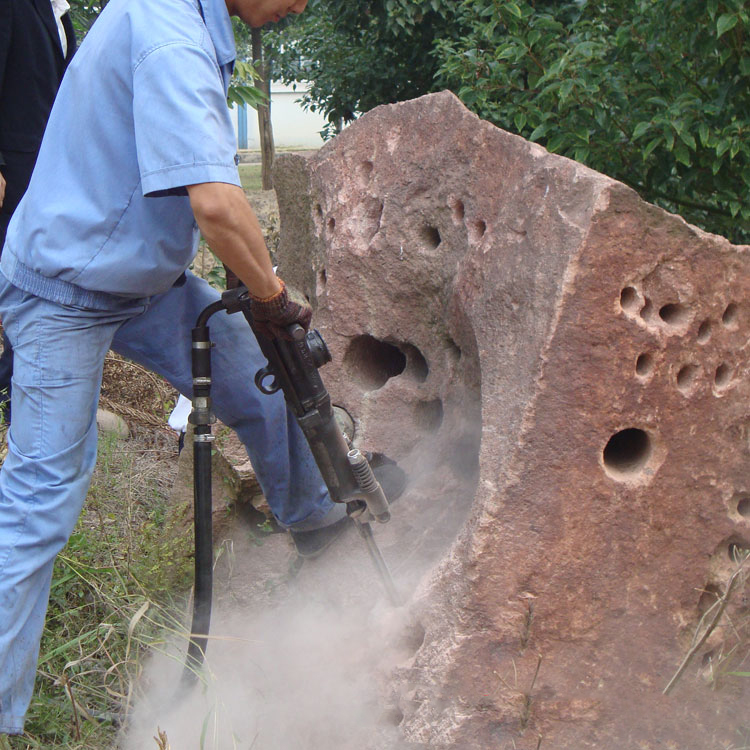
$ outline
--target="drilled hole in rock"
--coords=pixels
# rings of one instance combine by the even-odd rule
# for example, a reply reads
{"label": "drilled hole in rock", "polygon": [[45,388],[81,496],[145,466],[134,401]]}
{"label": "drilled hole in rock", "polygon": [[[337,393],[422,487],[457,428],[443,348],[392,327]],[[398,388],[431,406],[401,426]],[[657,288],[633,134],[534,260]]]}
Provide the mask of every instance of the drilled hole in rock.
{"label": "drilled hole in rock", "polygon": [[636,428],[628,428],[618,432],[611,436],[603,451],[603,461],[606,468],[613,476],[625,478],[637,475],[646,465],[652,453],[653,448],[650,437],[644,430]]}
{"label": "drilled hole in rock", "polygon": [[641,353],[636,360],[636,371],[637,375],[644,377],[648,375],[652,372],[654,365],[654,358],[652,354],[648,353]]}
{"label": "drilled hole in rock", "polygon": [[323,217],[324,213],[321,205],[320,204],[316,204],[315,210],[316,210],[317,215],[321,220]]}
{"label": "drilled hole in rock", "polygon": [[622,289],[620,296],[620,306],[624,311],[633,313],[637,311],[639,299],[637,290],[633,286],[629,286]]}
{"label": "drilled hole in rock", "polygon": [[697,334],[697,341],[702,344],[708,342],[711,336],[711,331],[712,325],[710,320],[704,320],[699,327]]}
{"label": "drilled hole in rock", "polygon": [[677,385],[680,390],[684,392],[688,392],[692,390],[697,381],[700,371],[699,366],[693,363],[689,363],[680,368],[681,369],[677,372],[676,379]]}
{"label": "drilled hole in rock", "polygon": [[750,498],[741,498],[737,504],[737,510],[738,514],[744,517],[750,517]]}
{"label": "drilled hole in rock", "polygon": [[319,272],[318,277],[321,284],[324,285],[327,283],[327,273],[325,268],[322,268]]}
{"label": "drilled hole in rock", "polygon": [[447,342],[448,353],[451,360],[456,363],[459,362],[462,356],[462,350],[452,339],[448,339]]}
{"label": "drilled hole in rock", "polygon": [[687,307],[679,303],[669,303],[662,306],[659,310],[659,316],[667,325],[676,326],[683,324],[687,320],[689,313]]}
{"label": "drilled hole in rock", "polygon": [[439,398],[427,401],[420,401],[415,406],[415,421],[420,429],[427,432],[434,432],[438,430],[442,423],[444,414],[442,401]]}
{"label": "drilled hole in rock", "polygon": [[401,348],[406,357],[407,361],[406,372],[414,378],[418,382],[424,382],[427,378],[429,374],[429,367],[425,358],[417,347],[410,344],[403,344]]}
{"label": "drilled hole in rock", "polygon": [[711,609],[722,596],[723,592],[721,588],[715,584],[707,584],[704,588],[698,600],[698,610],[701,616]]}
{"label": "drilled hole in rock", "polygon": [[482,219],[475,221],[473,225],[475,233],[477,238],[481,238],[485,234],[487,227],[486,223]]}
{"label": "drilled hole in rock", "polygon": [[399,727],[404,718],[404,713],[399,707],[395,706],[387,709],[383,712],[383,721],[395,727]]}
{"label": "drilled hole in rock", "polygon": [[735,303],[729,303],[722,315],[722,322],[725,327],[732,329],[737,327],[739,318],[739,306]]}
{"label": "drilled hole in rock", "polygon": [[743,540],[729,542],[727,552],[729,558],[732,562],[739,563],[741,562],[750,555],[750,542]]}
{"label": "drilled hole in rock", "polygon": [[389,379],[402,373],[406,366],[406,357],[398,347],[365,334],[357,336],[351,341],[343,359],[344,365],[352,376],[357,379],[362,386],[368,389],[376,389],[382,387]]}
{"label": "drilled hole in rock", "polygon": [[465,208],[464,203],[460,200],[457,199],[451,202],[451,206],[452,214],[454,221],[459,222],[463,221],[465,216]]}
{"label": "drilled hole in rock", "polygon": [[420,238],[429,249],[435,249],[441,244],[441,236],[439,231],[436,227],[429,225],[422,226],[420,233]]}
{"label": "drilled hole in rock", "polygon": [[424,644],[426,637],[426,630],[418,621],[413,627],[405,631],[402,640],[405,651],[406,650],[410,653],[415,654]]}
{"label": "drilled hole in rock", "polygon": [[361,182],[364,186],[369,180],[371,176],[373,169],[373,163],[368,160],[364,160],[359,166],[358,174]]}
{"label": "drilled hole in rock", "polygon": [[335,218],[332,217],[328,220],[327,225],[329,232],[333,232],[335,228],[336,224]]}
{"label": "drilled hole in rock", "polygon": [[727,363],[723,363],[716,368],[714,380],[715,384],[719,389],[726,388],[731,383],[733,375],[733,370]]}

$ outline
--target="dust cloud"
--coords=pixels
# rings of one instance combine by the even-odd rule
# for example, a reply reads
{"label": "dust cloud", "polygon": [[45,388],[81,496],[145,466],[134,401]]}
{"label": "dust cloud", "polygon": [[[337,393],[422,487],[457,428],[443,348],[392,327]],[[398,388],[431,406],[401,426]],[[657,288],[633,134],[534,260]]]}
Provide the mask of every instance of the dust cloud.
{"label": "dust cloud", "polygon": [[[203,684],[196,685],[187,696],[177,697],[182,667],[180,653],[157,655],[147,667],[143,682],[144,695],[135,708],[122,747],[126,750],[142,750],[159,747],[154,739],[158,729],[166,733],[172,750],[339,750],[399,747],[397,724],[400,717],[397,707],[383,694],[386,677],[395,667],[412,656],[402,638],[409,616],[406,608],[393,608],[379,591],[370,591],[366,597],[354,598],[341,590],[307,582],[282,602],[256,613],[217,612],[212,625]],[[341,579],[341,558],[322,567],[316,560],[315,580],[324,581],[327,575]]]}

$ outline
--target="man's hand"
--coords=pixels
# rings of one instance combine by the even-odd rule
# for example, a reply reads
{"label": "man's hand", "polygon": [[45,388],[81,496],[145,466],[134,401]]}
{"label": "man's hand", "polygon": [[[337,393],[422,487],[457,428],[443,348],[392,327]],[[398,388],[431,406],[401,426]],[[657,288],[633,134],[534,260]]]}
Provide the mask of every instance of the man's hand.
{"label": "man's hand", "polygon": [[2,207],[5,195],[6,181],[0,172],[0,207]]}
{"label": "man's hand", "polygon": [[308,302],[297,292],[293,290],[288,290],[284,282],[279,279],[282,286],[281,291],[268,298],[259,298],[251,294],[251,312],[255,326],[259,333],[269,339],[276,338],[291,339],[286,329],[288,326],[297,323],[307,330],[311,322],[312,310]]}

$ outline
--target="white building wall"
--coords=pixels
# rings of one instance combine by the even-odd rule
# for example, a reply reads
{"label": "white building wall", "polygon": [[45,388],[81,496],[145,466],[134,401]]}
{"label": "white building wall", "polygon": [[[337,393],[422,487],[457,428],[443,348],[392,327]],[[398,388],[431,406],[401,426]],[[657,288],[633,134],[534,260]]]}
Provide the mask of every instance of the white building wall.
{"label": "white building wall", "polygon": [[[319,148],[324,142],[319,133],[325,127],[326,121],[321,115],[304,110],[298,101],[306,90],[298,85],[296,90],[275,81],[271,88],[271,116],[275,146],[279,148]],[[247,112],[247,148],[253,150],[260,150],[260,140],[256,111],[248,107]],[[229,110],[237,134],[238,132],[238,108],[236,105]]]}

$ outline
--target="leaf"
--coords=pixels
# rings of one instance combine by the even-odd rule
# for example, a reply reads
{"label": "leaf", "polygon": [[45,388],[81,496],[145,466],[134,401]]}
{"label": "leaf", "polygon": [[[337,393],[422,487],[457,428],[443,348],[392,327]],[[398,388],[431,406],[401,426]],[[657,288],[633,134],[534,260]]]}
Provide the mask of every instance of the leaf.
{"label": "leaf", "polygon": [[681,142],[677,142],[674,148],[674,154],[677,161],[687,166],[691,166],[690,154],[686,146]]}
{"label": "leaf", "polygon": [[543,123],[536,127],[529,137],[530,141],[534,142],[545,135],[548,131],[549,127],[547,123]]}
{"label": "leaf", "polygon": [[547,150],[551,152],[556,153],[560,151],[565,142],[566,138],[566,134],[558,134],[553,136],[546,145]]}
{"label": "leaf", "polygon": [[514,122],[517,132],[521,133],[527,122],[527,117],[525,113],[521,112],[522,113],[517,113],[514,117]]}
{"label": "leaf", "polygon": [[699,135],[701,142],[703,146],[708,146],[710,138],[710,132],[707,124],[703,122],[699,124]]}
{"label": "leaf", "polygon": [[505,6],[512,14],[518,18],[522,18],[523,14],[519,6],[514,2],[505,2]]}
{"label": "leaf", "polygon": [[723,14],[718,18],[717,25],[717,39],[721,37],[725,33],[733,28],[737,24],[738,18],[736,14]]}
{"label": "leaf", "polygon": [[665,144],[669,152],[673,151],[675,142],[674,132],[670,128],[666,128],[664,134],[665,140]]}
{"label": "leaf", "polygon": [[578,146],[574,152],[573,157],[577,162],[585,163],[589,156],[590,150],[587,146]]}
{"label": "leaf", "polygon": [[741,207],[741,203],[732,200],[729,204],[730,212],[732,217],[736,217],[739,212]]}
{"label": "leaf", "polygon": [[679,134],[680,138],[683,142],[689,148],[694,151],[696,150],[697,146],[694,136],[688,131],[681,131]]}
{"label": "leaf", "polygon": [[650,129],[651,123],[646,121],[642,121],[636,125],[633,131],[633,139],[635,140],[642,136],[646,132]]}

